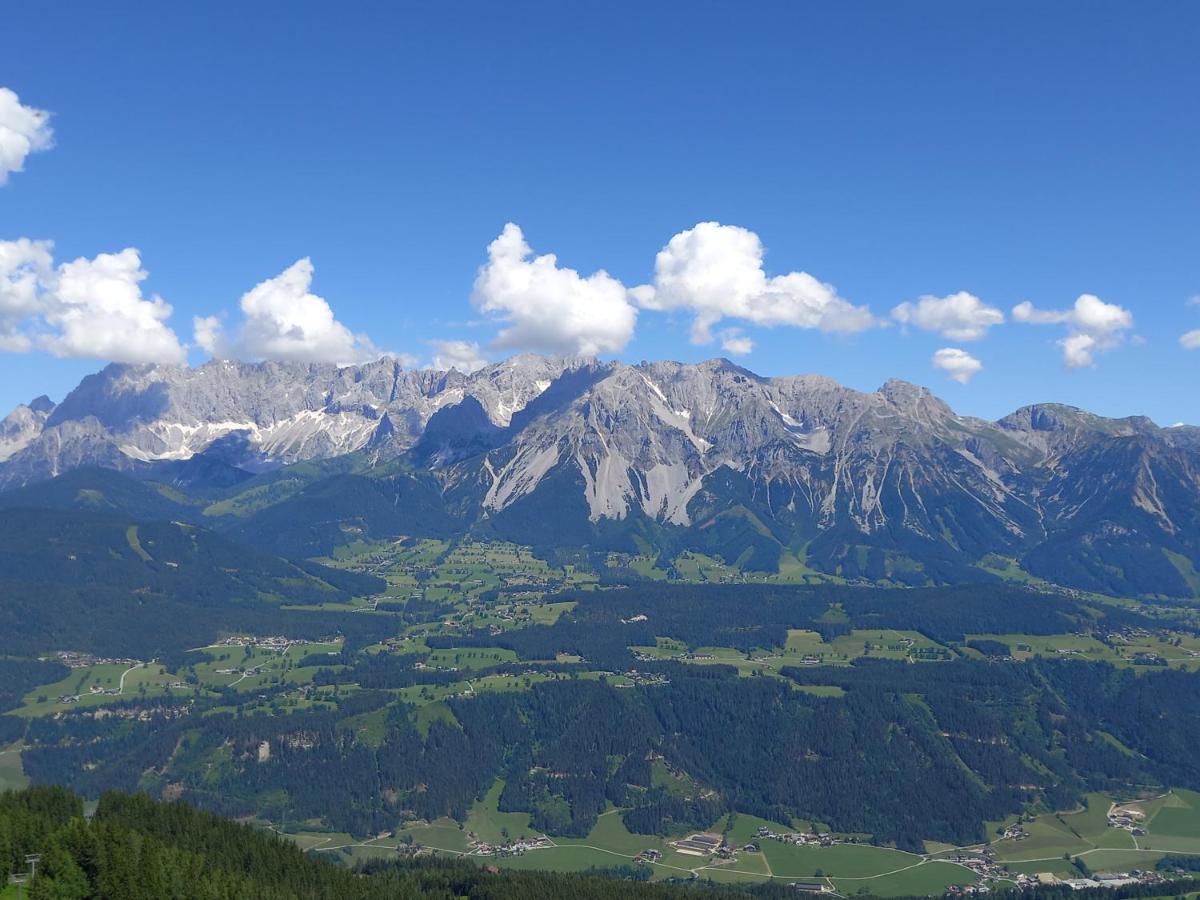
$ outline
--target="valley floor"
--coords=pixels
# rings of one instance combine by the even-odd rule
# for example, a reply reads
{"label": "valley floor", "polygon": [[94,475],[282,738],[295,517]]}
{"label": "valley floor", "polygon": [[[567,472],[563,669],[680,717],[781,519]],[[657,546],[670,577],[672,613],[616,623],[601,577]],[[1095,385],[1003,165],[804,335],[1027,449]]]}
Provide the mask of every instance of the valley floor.
{"label": "valley floor", "polygon": [[[1151,870],[1167,855],[1200,855],[1200,793],[1179,789],[1145,800],[1118,803],[1111,795],[1089,794],[1085,809],[1042,814],[1027,821],[1009,820],[988,825],[998,839],[969,847],[928,846],[923,855],[864,843],[834,843],[828,846],[799,845],[777,838],[759,836],[763,829],[778,835],[808,832],[811,823],[774,823],[745,814],[723,817],[709,830],[722,836],[733,852],[730,858],[690,855],[675,848],[676,839],[630,834],[616,808],[602,814],[586,838],[543,836],[529,828],[527,814],[499,812],[496,807],[502,785],[499,781],[474,807],[463,827],[448,819],[409,825],[390,835],[359,841],[348,835],[288,829],[286,834],[309,852],[335,854],[349,864],[419,850],[475,860],[482,865],[574,872],[631,864],[650,866],[653,879],[691,877],[725,883],[780,881],[823,884],[825,891],[844,896],[863,893],[884,897],[938,894],[969,885],[1015,887],[1042,879],[1043,883],[1084,879],[1086,873],[1125,873]],[[1144,835],[1110,825],[1109,813],[1115,810],[1134,811]],[[834,841],[853,840],[852,836],[835,836]],[[540,846],[523,848],[541,838]],[[758,851],[743,849],[756,843]]]}

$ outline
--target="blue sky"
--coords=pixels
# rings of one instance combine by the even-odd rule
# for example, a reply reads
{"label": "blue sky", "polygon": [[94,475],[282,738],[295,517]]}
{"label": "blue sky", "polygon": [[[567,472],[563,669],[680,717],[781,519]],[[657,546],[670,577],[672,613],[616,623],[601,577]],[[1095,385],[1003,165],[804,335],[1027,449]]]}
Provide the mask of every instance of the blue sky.
{"label": "blue sky", "polygon": [[[28,153],[0,190],[0,241],[54,241],[19,250],[38,280],[20,313],[10,284],[7,352],[0,352],[0,407],[46,392],[57,399],[106,358],[207,358],[193,334],[193,318],[214,316],[201,342],[220,355],[324,359],[385,349],[417,360],[497,358],[517,349],[591,349],[627,360],[728,356],[760,374],[819,372],[866,390],[893,376],[927,384],[961,411],[994,418],[1030,401],[1060,400],[1112,415],[1147,413],[1163,424],[1200,421],[1199,352],[1180,343],[1200,319],[1200,187],[1200,69],[1195,62],[1200,6],[1187,3],[690,3],[536,4],[72,4],[49,11],[27,3],[6,10],[0,81],[26,109],[50,111],[54,147]],[[522,256],[521,236],[535,254],[557,254],[556,265]],[[765,248],[763,271],[755,268],[756,236]],[[150,307],[157,294],[174,312]]]}

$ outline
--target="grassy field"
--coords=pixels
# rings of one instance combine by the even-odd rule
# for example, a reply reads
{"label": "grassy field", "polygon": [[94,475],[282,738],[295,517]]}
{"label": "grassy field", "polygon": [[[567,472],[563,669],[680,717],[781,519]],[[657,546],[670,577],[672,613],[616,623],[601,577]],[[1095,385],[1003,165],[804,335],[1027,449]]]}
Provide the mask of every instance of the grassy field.
{"label": "grassy field", "polygon": [[1092,871],[1118,870],[1149,867],[1168,853],[1200,854],[1200,793],[1176,789],[1161,797],[1120,804],[1143,812],[1146,835],[1136,836],[1126,830],[1107,827],[1107,814],[1115,799],[1104,794],[1089,794],[1086,808],[1080,811],[1043,815],[1026,824],[1028,839],[995,841],[992,845],[998,859],[1007,863],[1014,873],[1053,872],[1062,876],[1077,871],[1065,857],[1082,859]]}
{"label": "grassy field", "polygon": [[[847,665],[862,657],[920,662],[952,659],[960,652],[969,657],[983,659],[983,655],[969,646],[953,650],[915,631],[884,629],[856,629],[827,643],[815,630],[790,629],[784,648],[757,648],[748,653],[728,647],[697,647],[691,654],[682,642],[664,637],[657,638],[655,646],[632,646],[631,650],[654,659],[674,659],[693,664],[721,664],[735,667],[740,675],[773,674],[785,666],[814,665]],[[1040,636],[1016,634],[975,634],[967,636],[968,640],[993,640],[1008,644],[1015,659],[1026,660],[1036,656],[1071,658],[1110,662],[1119,666],[1132,666],[1131,657],[1141,653],[1162,656],[1173,667],[1200,668],[1200,638],[1179,633],[1160,638],[1153,635],[1110,647],[1091,636],[1071,634]]]}
{"label": "grassy field", "polygon": [[205,648],[206,661],[197,664],[190,670],[204,687],[232,687],[241,692],[250,693],[278,684],[302,685],[310,683],[318,670],[316,666],[296,667],[305,656],[337,653],[341,648],[340,642],[316,643],[294,643],[284,653],[260,647],[224,646]]}
{"label": "grassy field", "polygon": [[495,647],[484,647],[480,648],[435,650],[430,653],[425,664],[432,668],[464,670],[487,668],[516,661],[518,657],[514,651]]}
{"label": "grassy field", "polygon": [[321,559],[324,564],[379,576],[387,582],[386,596],[391,600],[419,600],[447,605],[448,611],[475,600],[487,591],[511,589],[524,593],[531,591],[539,595],[550,589],[595,585],[597,576],[576,571],[572,566],[553,567],[535,556],[529,548],[509,543],[466,540],[457,543],[428,539],[398,538],[390,541],[359,541],[338,548],[332,557]]}
{"label": "grassy field", "polygon": [[1138,839],[1138,845],[1143,848],[1179,853],[1200,854],[1200,793],[1184,790],[1175,790],[1156,804],[1147,806],[1147,836]]}
{"label": "grassy field", "polygon": [[530,818],[529,813],[501,813],[497,807],[500,795],[504,787],[503,780],[497,780],[485,796],[475,804],[469,813],[465,825],[467,831],[479,840],[494,844],[535,835],[529,824]]}
{"label": "grassy field", "polygon": [[841,894],[869,893],[874,896],[887,897],[891,896],[940,895],[950,886],[975,883],[976,879],[971,871],[959,865],[945,862],[931,861],[920,863],[894,872],[871,878],[832,878],[834,885]]}
{"label": "grassy field", "polygon": [[[35,688],[24,697],[21,705],[10,714],[26,717],[44,716],[68,710],[101,706],[141,698],[150,698],[170,695],[189,696],[197,692],[210,697],[215,689],[230,687],[248,693],[279,684],[309,684],[318,670],[314,667],[296,668],[297,663],[306,655],[338,652],[341,643],[305,643],[292,645],[283,653],[258,647],[225,646],[204,648],[204,660],[173,674],[157,663],[105,663],[75,668],[64,679]],[[71,703],[61,703],[59,697],[78,697]],[[225,674],[222,669],[234,669]]]}
{"label": "grassy field", "polygon": [[[726,665],[734,667],[740,676],[775,675],[785,666],[820,665],[849,665],[853,660],[868,656],[884,659],[923,661],[953,658],[952,651],[917,632],[885,629],[855,630],[826,643],[816,631],[790,628],[784,648],[758,648],[748,653],[728,647],[698,647],[691,654],[681,641],[658,636],[655,646],[631,646],[631,651],[653,659],[676,659],[685,663],[701,665]],[[840,694],[837,688],[824,693],[831,696]]]}
{"label": "grassy field", "polygon": [[[1008,645],[1014,658],[1024,660],[1035,656],[1069,658],[1107,662],[1120,667],[1133,666],[1138,669],[1149,668],[1132,662],[1139,654],[1160,657],[1171,667],[1193,670],[1200,668],[1200,637],[1180,632],[1170,632],[1160,635],[1148,634],[1131,636],[1129,640],[1115,641],[1111,647],[1091,636],[1076,634],[1044,635],[1000,634],[967,634],[967,640],[984,639],[998,641]],[[964,654],[980,659],[983,655],[968,647],[963,647]]]}
{"label": "grassy field", "polygon": [[798,846],[763,838],[759,844],[774,876],[789,878],[803,878],[816,876],[820,873],[832,877],[875,877],[920,863],[921,857],[902,851],[862,844],[842,844],[829,847]]}
{"label": "grassy field", "polygon": [[24,774],[22,766],[21,753],[23,746],[20,741],[0,750],[0,792],[8,790],[16,790],[26,787],[29,783],[29,779]]}
{"label": "grassy field", "polygon": [[[59,681],[36,688],[23,697],[22,705],[9,714],[30,717],[44,716],[65,710],[98,706],[142,696],[159,696],[171,691],[170,685],[181,680],[166,673],[162,666],[155,665],[100,664],[72,669],[69,675]],[[77,701],[67,704],[58,701],[61,696],[78,697]],[[188,695],[193,691],[190,687],[173,689],[179,693]]]}
{"label": "grassy field", "polygon": [[[823,573],[809,567],[806,560],[806,554],[803,549],[797,551],[784,551],[780,557],[778,572],[746,571],[736,565],[728,564],[715,557],[693,551],[685,551],[672,561],[673,568],[682,580],[700,583],[747,583],[796,585],[811,584],[847,584],[847,580],[840,576]],[[665,577],[665,569],[654,568],[644,573],[649,577]],[[647,565],[643,561],[630,566],[640,571]],[[634,560],[647,559],[634,556]]]}

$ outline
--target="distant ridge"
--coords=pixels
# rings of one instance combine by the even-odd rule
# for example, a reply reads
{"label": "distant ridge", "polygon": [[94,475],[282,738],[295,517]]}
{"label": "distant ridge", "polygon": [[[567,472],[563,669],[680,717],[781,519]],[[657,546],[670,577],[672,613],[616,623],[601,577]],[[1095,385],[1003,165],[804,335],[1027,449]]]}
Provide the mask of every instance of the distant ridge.
{"label": "distant ridge", "polygon": [[957,581],[1010,567],[1071,587],[1129,595],[1196,596],[1200,584],[1200,428],[1158,426],[1145,417],[1110,419],[1058,403],[1027,406],[995,422],[960,415],[926,388],[893,379],[874,392],[858,392],[816,375],[765,378],[722,358],[699,363],[624,363],[524,355],[470,373],[407,370],[390,358],[358,367],[213,361],[197,368],[113,365],[87,378],[56,407],[41,397],[0,422],[0,486],[29,485],[80,467],[100,466],[175,485],[235,491],[252,476],[307,462],[331,464],[344,480],[337,493],[315,483],[334,472],[323,469],[247,512],[272,516],[271,549],[289,555],[328,552],[348,517],[377,537],[427,527],[439,533],[477,531],[542,548],[580,547],[671,556],[684,548],[719,555],[730,565],[759,572],[800,565],[822,576],[903,584]]}

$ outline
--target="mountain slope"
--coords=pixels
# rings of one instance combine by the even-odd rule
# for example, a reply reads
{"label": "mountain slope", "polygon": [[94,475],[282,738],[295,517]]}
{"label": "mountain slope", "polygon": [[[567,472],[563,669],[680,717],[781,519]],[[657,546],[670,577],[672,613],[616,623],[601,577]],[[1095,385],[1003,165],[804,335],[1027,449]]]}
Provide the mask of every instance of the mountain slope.
{"label": "mountain slope", "polygon": [[[896,380],[871,393],[851,390],[818,375],[764,378],[729,362],[624,364],[523,356],[472,373],[406,371],[390,359],[351,368],[216,362],[197,368],[111,366],[86,380],[59,405],[19,410],[11,430],[21,447],[0,465],[0,484],[30,483],[29,492],[50,491],[45,506],[84,505],[68,491],[31,482],[82,465],[116,468],[171,487],[154,489],[167,501],[204,494],[209,523],[289,557],[319,555],[356,538],[475,533],[545,548],[577,547],[659,555],[665,567],[684,548],[712,554],[741,569],[774,572],[785,560],[831,576],[913,585],[981,577],[980,561],[1008,558],[1035,575],[1079,588],[1134,595],[1200,595],[1200,428],[1159,428],[1143,416],[1112,420],[1056,403],[1025,407],[994,423],[960,415],[926,389]],[[116,505],[137,518],[161,501],[145,491]],[[195,517],[187,500],[175,518]]]}

